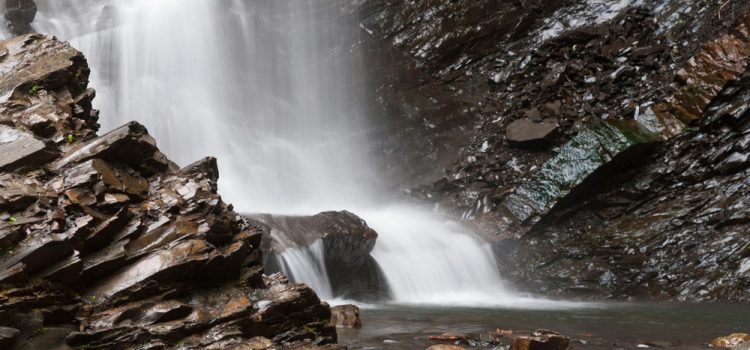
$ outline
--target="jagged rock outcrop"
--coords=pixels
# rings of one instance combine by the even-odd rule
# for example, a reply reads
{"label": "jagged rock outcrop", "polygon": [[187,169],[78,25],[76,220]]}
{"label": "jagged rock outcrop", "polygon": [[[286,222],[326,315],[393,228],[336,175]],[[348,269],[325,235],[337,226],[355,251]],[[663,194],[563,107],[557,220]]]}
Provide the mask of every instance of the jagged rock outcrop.
{"label": "jagged rock outcrop", "polygon": [[217,193],[218,172],[215,159],[207,158],[181,169],[160,152],[144,126],[134,121],[101,136],[96,135],[98,113],[90,107],[95,92],[87,87],[89,71],[84,57],[68,45],[43,35],[31,34],[0,42],[0,163],[0,345],[4,349],[27,348],[145,349],[306,348],[337,348],[335,329],[330,323],[330,308],[306,285],[288,283],[284,276],[264,276],[260,243],[265,229],[240,217]]}
{"label": "jagged rock outcrop", "polygon": [[[323,254],[322,263],[330,280],[332,291],[336,296],[351,297],[362,299],[375,299],[383,297],[388,290],[378,266],[370,254],[376,243],[377,233],[369,227],[363,219],[347,211],[330,211],[311,216],[295,216],[259,215],[254,217],[270,227],[271,234],[267,236],[263,247],[269,257],[280,255],[287,249],[296,247],[306,249],[317,242],[322,245]],[[272,272],[280,268],[269,261],[267,267]]]}

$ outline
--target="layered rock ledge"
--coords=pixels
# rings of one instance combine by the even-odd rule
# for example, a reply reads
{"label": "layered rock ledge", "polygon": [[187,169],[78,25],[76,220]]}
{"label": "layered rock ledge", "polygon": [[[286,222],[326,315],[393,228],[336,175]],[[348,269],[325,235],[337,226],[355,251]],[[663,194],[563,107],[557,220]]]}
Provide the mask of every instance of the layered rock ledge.
{"label": "layered rock ledge", "polygon": [[218,171],[215,158],[204,159],[181,169],[161,153],[143,125],[132,122],[98,137],[98,112],[90,107],[95,92],[87,87],[89,71],[83,54],[50,36],[32,34],[0,42],[0,179],[0,339],[3,349],[85,348],[90,349],[192,349],[337,348],[335,329],[330,323],[330,308],[306,285],[288,283],[283,275],[264,276],[260,246],[263,228],[240,217],[217,193]]}

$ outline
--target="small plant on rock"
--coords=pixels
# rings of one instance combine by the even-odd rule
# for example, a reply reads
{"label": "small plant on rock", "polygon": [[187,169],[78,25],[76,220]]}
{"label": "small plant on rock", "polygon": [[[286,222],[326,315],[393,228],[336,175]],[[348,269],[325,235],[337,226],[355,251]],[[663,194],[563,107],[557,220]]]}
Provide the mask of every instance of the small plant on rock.
{"label": "small plant on rock", "polygon": [[33,96],[37,95],[42,88],[40,85],[36,84],[34,84],[29,91],[29,95]]}

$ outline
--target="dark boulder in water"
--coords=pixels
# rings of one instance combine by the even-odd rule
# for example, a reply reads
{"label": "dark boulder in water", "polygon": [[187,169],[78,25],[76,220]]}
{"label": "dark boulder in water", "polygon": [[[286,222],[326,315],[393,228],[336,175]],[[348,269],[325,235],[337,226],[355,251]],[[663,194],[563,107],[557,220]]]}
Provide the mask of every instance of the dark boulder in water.
{"label": "dark boulder in water", "polygon": [[295,247],[305,249],[319,241],[322,246],[323,252],[322,263],[330,280],[332,291],[335,296],[355,297],[369,299],[382,297],[386,292],[387,288],[376,263],[370,254],[376,243],[377,233],[369,227],[363,219],[347,211],[330,211],[311,216],[291,216],[269,215],[256,216],[254,217],[270,227],[271,233],[267,238],[264,246],[269,256],[274,255],[279,256],[287,249]]}

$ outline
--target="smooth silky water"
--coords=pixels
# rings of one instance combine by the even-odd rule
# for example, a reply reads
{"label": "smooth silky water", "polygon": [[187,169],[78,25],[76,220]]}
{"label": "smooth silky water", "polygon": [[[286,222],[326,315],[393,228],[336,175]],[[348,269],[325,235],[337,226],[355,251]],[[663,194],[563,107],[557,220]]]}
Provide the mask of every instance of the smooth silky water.
{"label": "smooth silky water", "polygon": [[[209,154],[218,157],[221,175],[219,192],[242,213],[313,214],[325,210],[349,210],[364,218],[380,235],[372,253],[390,286],[392,299],[377,305],[362,305],[365,328],[358,332],[342,331],[345,343],[361,337],[360,344],[410,349],[412,339],[423,334],[460,330],[482,332],[501,327],[515,327],[524,330],[547,326],[571,334],[590,331],[621,328],[623,320],[636,319],[626,330],[659,331],[662,314],[647,308],[555,301],[514,292],[502,280],[490,247],[460,223],[384,195],[372,134],[382,125],[375,125],[365,84],[366,63],[357,48],[363,31],[337,8],[348,1],[279,0],[39,0],[39,11],[34,28],[63,38],[85,53],[92,69],[92,86],[98,90],[95,106],[101,110],[104,131],[134,119],[146,125],[166,154],[183,166]],[[294,280],[309,283],[325,299],[337,303],[322,265],[322,245],[292,248],[282,254],[278,265]],[[697,310],[689,318],[708,331],[728,329]],[[399,343],[381,343],[390,336]],[[685,305],[686,310],[709,309]],[[674,329],[662,338],[680,333]]]}

